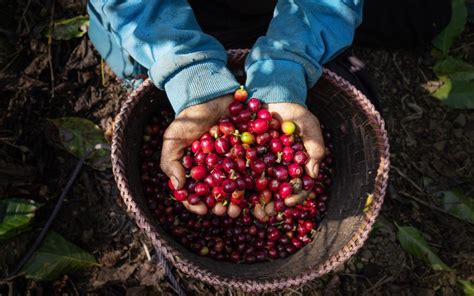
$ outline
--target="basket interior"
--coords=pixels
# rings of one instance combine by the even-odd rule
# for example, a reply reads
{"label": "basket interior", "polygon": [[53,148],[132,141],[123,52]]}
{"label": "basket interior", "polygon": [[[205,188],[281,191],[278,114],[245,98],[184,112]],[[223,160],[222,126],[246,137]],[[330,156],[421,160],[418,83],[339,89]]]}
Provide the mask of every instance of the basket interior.
{"label": "basket interior", "polygon": [[373,192],[376,173],[380,160],[375,144],[374,133],[364,114],[348,95],[324,76],[313,89],[308,92],[308,107],[332,133],[335,159],[333,180],[327,213],[320,226],[316,238],[301,250],[285,259],[280,259],[269,262],[252,264],[237,264],[220,262],[193,254],[162,230],[149,210],[144,197],[139,172],[139,154],[144,126],[152,116],[158,114],[157,110],[169,105],[166,95],[151,85],[143,89],[133,110],[124,130],[124,160],[129,186],[138,207],[163,239],[167,240],[170,246],[179,252],[181,257],[193,262],[200,267],[222,277],[238,279],[267,280],[285,277],[293,277],[322,265],[345,245],[364,221],[363,211],[368,194]]}

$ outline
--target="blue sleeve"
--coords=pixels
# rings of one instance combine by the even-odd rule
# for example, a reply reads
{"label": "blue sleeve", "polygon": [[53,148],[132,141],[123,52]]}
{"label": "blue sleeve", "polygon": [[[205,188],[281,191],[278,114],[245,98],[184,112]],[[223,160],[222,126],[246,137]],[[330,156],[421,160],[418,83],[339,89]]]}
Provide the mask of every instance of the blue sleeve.
{"label": "blue sleeve", "polygon": [[[91,16],[90,38],[98,49],[108,47],[101,43],[111,42],[104,36],[97,36],[101,32],[112,35],[115,42],[136,61],[148,70],[148,74],[158,88],[165,90],[177,114],[187,107],[207,101],[219,96],[233,92],[240,85],[226,67],[227,56],[223,46],[214,38],[202,32],[194,16],[191,8],[186,0],[101,0],[93,0],[88,3]],[[98,34],[94,34],[93,30],[97,30]]]}
{"label": "blue sleeve", "polygon": [[273,17],[266,35],[258,39],[246,61],[246,68],[247,76],[246,87],[251,95],[268,103],[273,102],[291,102],[305,105],[307,89],[315,85],[322,73],[322,66],[351,44],[355,29],[361,23],[363,0],[279,0],[276,6]]}

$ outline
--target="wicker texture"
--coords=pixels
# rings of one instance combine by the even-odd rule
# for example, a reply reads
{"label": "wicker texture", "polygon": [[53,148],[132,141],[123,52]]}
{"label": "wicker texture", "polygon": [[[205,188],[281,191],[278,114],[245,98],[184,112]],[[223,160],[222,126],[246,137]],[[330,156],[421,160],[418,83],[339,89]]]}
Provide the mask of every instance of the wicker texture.
{"label": "wicker texture", "polygon": [[[321,224],[315,240],[298,252],[284,259],[250,265],[219,262],[193,254],[177,243],[157,225],[144,200],[138,170],[138,155],[144,124],[160,106],[169,105],[164,93],[157,90],[149,79],[131,94],[124,103],[116,120],[112,146],[112,161],[115,178],[122,198],[127,207],[127,211],[166,259],[184,274],[218,287],[226,287],[249,292],[271,291],[298,286],[332,271],[346,261],[362,247],[381,208],[387,187],[389,168],[389,146],[384,121],[367,98],[354,87],[331,71],[324,70],[323,76],[316,86],[308,92],[308,106],[329,129],[333,135],[335,162],[335,175],[326,217]],[[229,66],[239,78],[243,78],[242,65],[248,50],[231,50],[229,54]],[[366,202],[368,194],[372,195],[372,203],[366,206]]]}

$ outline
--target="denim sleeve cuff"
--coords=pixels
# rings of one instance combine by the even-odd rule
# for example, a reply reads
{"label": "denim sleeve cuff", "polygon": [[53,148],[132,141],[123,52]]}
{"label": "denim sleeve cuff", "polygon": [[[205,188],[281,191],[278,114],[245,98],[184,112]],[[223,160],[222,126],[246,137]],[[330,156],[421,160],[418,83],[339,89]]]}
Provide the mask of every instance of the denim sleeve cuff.
{"label": "denim sleeve cuff", "polygon": [[[253,63],[247,68],[247,78],[246,87],[251,96],[259,99],[266,103],[280,103],[285,102],[296,103],[305,106],[307,91],[307,87],[304,68],[299,64],[295,62],[287,60],[261,60]],[[320,72],[318,78],[321,74]]]}
{"label": "denim sleeve cuff", "polygon": [[[221,61],[215,61],[208,61],[192,64],[182,69],[164,82],[164,88],[174,110],[178,114],[184,109],[188,107],[206,102],[220,96],[234,92],[240,86],[234,77]],[[153,78],[153,72],[149,74]]]}

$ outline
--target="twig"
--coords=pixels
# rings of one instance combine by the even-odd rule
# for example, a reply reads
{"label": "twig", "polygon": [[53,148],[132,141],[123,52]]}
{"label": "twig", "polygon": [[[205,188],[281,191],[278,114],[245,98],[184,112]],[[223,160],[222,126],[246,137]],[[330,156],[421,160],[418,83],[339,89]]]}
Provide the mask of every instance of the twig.
{"label": "twig", "polygon": [[426,82],[429,81],[429,80],[422,69],[420,68],[418,68],[418,70],[421,74]]}
{"label": "twig", "polygon": [[292,292],[292,294],[294,294],[298,295],[303,296],[303,294],[301,292],[297,291],[296,290],[291,288],[286,288]]}
{"label": "twig", "polygon": [[472,223],[457,216],[443,209],[433,205],[427,202],[420,199],[419,198],[408,193],[407,192],[399,191],[399,194],[412,199],[417,202],[424,205],[431,209],[435,210],[450,216],[460,221],[470,224],[472,224]]}
{"label": "twig", "polygon": [[390,168],[396,171],[401,177],[407,181],[416,188],[416,189],[425,194],[425,191],[411,179],[405,174],[397,167],[393,165],[390,165]]}
{"label": "twig", "polygon": [[24,153],[28,152],[30,150],[25,146],[20,146],[13,144],[8,141],[8,138],[0,138],[0,142],[4,143],[5,144],[21,151]]}
{"label": "twig", "polygon": [[54,78],[54,72],[52,58],[52,48],[51,50],[52,44],[52,33],[54,29],[54,17],[55,1],[53,1],[52,4],[51,12],[50,25],[50,33],[48,37],[48,53],[50,73],[51,85],[51,98],[53,99],[55,95],[54,90],[55,83]]}
{"label": "twig", "polygon": [[30,5],[31,0],[28,0],[28,1],[23,11],[22,16],[18,24],[16,32],[19,33],[21,26],[22,21],[24,21],[26,26],[29,34],[30,29],[25,17]]}
{"label": "twig", "polygon": [[158,258],[159,264],[161,264],[168,279],[171,285],[171,287],[178,296],[184,296],[186,295],[181,286],[176,278],[173,274],[169,265],[158,248],[156,246],[155,248],[155,252]]}
{"label": "twig", "polygon": [[78,291],[76,286],[73,281],[72,281],[70,277],[67,277],[67,279],[70,283],[75,293],[75,295],[80,295],[79,291]]}
{"label": "twig", "polygon": [[[465,223],[472,224],[471,222],[463,219],[443,209],[429,203],[420,199],[419,198],[408,193],[407,192],[399,191],[398,193],[405,196],[410,198],[417,202],[426,206],[431,209],[441,212],[454,218]],[[395,166],[391,165],[390,168],[397,172],[401,177],[407,181],[413,186],[423,195],[427,197],[431,197],[420,187],[411,179],[398,168]]]}
{"label": "twig", "polygon": [[364,279],[372,288],[373,284],[367,276],[361,274],[349,273],[341,273],[341,275],[348,276],[356,277]]}
{"label": "twig", "polygon": [[146,256],[148,260],[149,261],[153,260],[152,259],[148,248],[146,244],[142,241],[142,243]]}
{"label": "twig", "polygon": [[410,82],[406,77],[403,72],[400,68],[397,62],[396,63],[396,58],[397,54],[395,53],[393,56],[392,60],[398,72],[403,79],[403,80],[405,84],[409,84]]}
{"label": "twig", "polygon": [[7,282],[9,292],[8,296],[13,296],[13,287],[14,283],[13,282],[9,282],[8,284]]}
{"label": "twig", "polygon": [[372,287],[365,291],[363,295],[367,295],[371,292],[385,284],[390,281],[393,280],[393,276],[388,276],[390,277],[384,276],[372,286]]}
{"label": "twig", "polygon": [[19,56],[21,51],[20,49],[19,51],[15,52],[13,58],[11,59],[10,60],[0,71],[0,73],[2,73],[8,69],[16,60]]}
{"label": "twig", "polygon": [[15,279],[24,275],[23,271],[22,273],[14,274],[16,275],[9,276],[3,279],[0,279],[0,284],[4,284],[10,282]]}
{"label": "twig", "polygon": [[56,204],[54,209],[42,230],[27,253],[20,261],[12,273],[13,276],[18,273],[26,263],[27,263],[39,246],[44,239],[48,231],[59,211],[67,194],[70,190],[80,171],[86,160],[93,150],[91,149],[84,154],[77,164],[59,198]]}
{"label": "twig", "polygon": [[452,49],[451,48],[452,52],[457,52],[463,50],[465,48],[469,49],[473,44],[474,46],[474,42],[468,42],[470,43],[463,44],[458,47]]}

